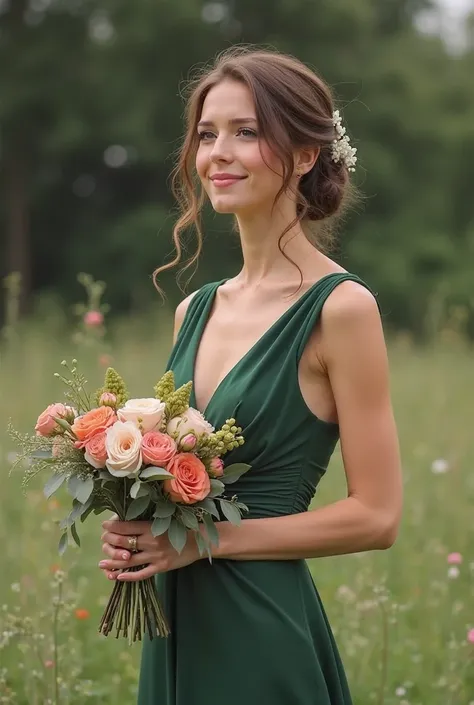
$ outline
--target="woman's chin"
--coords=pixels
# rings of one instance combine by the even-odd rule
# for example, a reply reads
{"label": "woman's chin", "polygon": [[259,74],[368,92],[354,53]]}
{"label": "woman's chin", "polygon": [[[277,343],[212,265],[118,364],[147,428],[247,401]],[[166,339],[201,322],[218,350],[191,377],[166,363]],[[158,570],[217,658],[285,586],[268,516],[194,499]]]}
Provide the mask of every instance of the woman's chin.
{"label": "woman's chin", "polygon": [[235,199],[227,198],[217,198],[212,201],[212,205],[215,212],[223,214],[235,214],[245,206]]}

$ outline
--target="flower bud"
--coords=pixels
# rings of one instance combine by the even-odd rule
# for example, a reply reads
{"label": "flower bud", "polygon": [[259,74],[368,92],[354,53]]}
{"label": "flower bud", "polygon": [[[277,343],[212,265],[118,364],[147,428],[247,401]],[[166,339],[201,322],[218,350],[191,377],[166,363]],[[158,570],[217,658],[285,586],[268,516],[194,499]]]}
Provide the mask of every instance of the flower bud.
{"label": "flower bud", "polygon": [[190,452],[195,448],[197,441],[196,435],[189,433],[182,438],[180,444],[180,449],[185,452]]}
{"label": "flower bud", "polygon": [[116,395],[110,392],[104,392],[101,396],[99,402],[99,406],[104,406],[115,407],[117,400]]}
{"label": "flower bud", "polygon": [[214,457],[210,462],[209,467],[209,473],[214,479],[223,475],[224,465],[222,459],[218,457]]}

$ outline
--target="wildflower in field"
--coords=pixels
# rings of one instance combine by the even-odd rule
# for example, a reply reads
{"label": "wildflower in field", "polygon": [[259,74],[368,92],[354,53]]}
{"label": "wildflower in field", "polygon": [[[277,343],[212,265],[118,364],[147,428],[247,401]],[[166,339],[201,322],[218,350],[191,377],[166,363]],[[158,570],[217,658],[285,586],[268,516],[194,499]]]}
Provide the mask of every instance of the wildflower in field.
{"label": "wildflower in field", "polygon": [[14,592],[19,593],[21,589],[21,587],[19,583],[13,583],[11,586],[11,590]]}
{"label": "wildflower in field", "polygon": [[453,579],[455,579],[459,577],[460,573],[459,569],[457,566],[453,565],[449,567],[448,574],[448,578]]}
{"label": "wildflower in field", "polygon": [[398,687],[395,691],[395,695],[398,697],[403,697],[405,694],[406,696],[406,689],[403,687]]}
{"label": "wildflower in field", "polygon": [[113,357],[107,354],[101,354],[99,357],[99,364],[104,367],[108,367],[112,365],[113,361]]}
{"label": "wildflower in field", "polygon": [[449,466],[448,462],[444,459],[441,458],[439,459],[434,460],[431,466],[431,471],[435,474],[443,474],[449,471]]}
{"label": "wildflower in field", "polygon": [[474,628],[469,630],[467,635],[467,639],[469,643],[474,644]]}
{"label": "wildflower in field", "polygon": [[448,553],[447,560],[448,564],[452,565],[461,564],[463,560],[462,555],[458,552],[454,552],[449,554]]}
{"label": "wildflower in field", "polygon": [[54,665],[54,661],[52,660],[46,660],[44,663],[45,668],[49,669],[53,667]]}
{"label": "wildflower in field", "polygon": [[81,608],[79,608],[75,610],[75,615],[76,619],[81,620],[86,620],[90,617],[90,613],[87,609]]}
{"label": "wildflower in field", "polygon": [[85,313],[84,318],[84,324],[88,327],[97,327],[102,325],[104,320],[103,314],[99,311],[95,310],[90,310]]}
{"label": "wildflower in field", "polygon": [[50,572],[54,574],[55,573],[59,572],[61,569],[60,565],[58,564],[52,564],[50,567]]}

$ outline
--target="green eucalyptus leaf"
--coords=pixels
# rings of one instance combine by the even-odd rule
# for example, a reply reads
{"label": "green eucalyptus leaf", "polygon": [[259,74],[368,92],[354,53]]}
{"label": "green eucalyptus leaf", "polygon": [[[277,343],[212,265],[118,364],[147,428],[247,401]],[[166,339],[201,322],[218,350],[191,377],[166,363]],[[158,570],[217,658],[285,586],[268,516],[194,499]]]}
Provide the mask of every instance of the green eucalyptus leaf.
{"label": "green eucalyptus leaf", "polygon": [[166,500],[160,498],[155,504],[155,508],[153,516],[156,517],[164,518],[172,516],[176,510],[176,504]]}
{"label": "green eucalyptus leaf", "polygon": [[132,485],[129,492],[130,496],[134,499],[136,498],[140,489],[141,485],[141,481],[137,479]]}
{"label": "green eucalyptus leaf", "polygon": [[184,524],[188,528],[194,531],[199,531],[199,524],[198,519],[195,513],[190,509],[183,507],[179,507],[179,513]]}
{"label": "green eucalyptus leaf", "polygon": [[61,474],[56,474],[51,477],[46,483],[44,487],[44,493],[45,497],[49,499],[62,485],[66,478],[66,474],[60,473]]}
{"label": "green eucalyptus leaf", "polygon": [[241,515],[239,510],[236,505],[230,502],[225,500],[221,500],[221,508],[224,515],[231,524],[238,525],[241,523]]}
{"label": "green eucalyptus leaf", "polygon": [[60,555],[63,555],[67,547],[68,543],[68,535],[66,530],[61,536],[59,541],[58,550]]}
{"label": "green eucalyptus leaf", "polygon": [[224,469],[224,474],[221,478],[221,481],[225,484],[232,484],[236,482],[240,477],[251,469],[250,465],[243,463],[236,463],[229,466]]}
{"label": "green eucalyptus leaf", "polygon": [[224,492],[225,488],[225,487],[224,483],[219,480],[215,479],[211,479],[211,490],[209,495],[208,495],[210,498],[214,498],[219,496]]}
{"label": "green eucalyptus leaf", "polygon": [[209,557],[211,557],[210,546],[200,531],[194,532],[194,536],[198,549],[200,557],[207,551]]}
{"label": "green eucalyptus leaf", "polygon": [[36,450],[31,453],[30,457],[34,459],[39,459],[44,460],[53,459],[52,451],[50,450]]}
{"label": "green eucalyptus leaf", "polygon": [[186,544],[187,538],[187,533],[186,529],[180,521],[173,517],[171,520],[170,526],[168,532],[168,537],[171,544],[180,555],[183,549]]}
{"label": "green eucalyptus leaf", "polygon": [[140,479],[145,480],[162,480],[169,479],[174,477],[170,472],[163,468],[151,466],[144,469],[140,474]]}
{"label": "green eucalyptus leaf", "polygon": [[203,522],[205,526],[210,542],[218,546],[219,540],[218,531],[210,515],[206,514],[203,518]]}
{"label": "green eucalyptus leaf", "polygon": [[207,498],[199,502],[199,507],[204,509],[211,514],[217,519],[219,520],[220,516],[214,499]]}
{"label": "green eucalyptus leaf", "polygon": [[72,537],[78,547],[81,545],[79,535],[78,535],[75,523],[73,523],[70,528]]}
{"label": "green eucalyptus leaf", "polygon": [[92,477],[87,477],[83,480],[78,477],[79,483],[77,487],[75,498],[84,505],[88,500],[92,494],[94,487],[94,481]]}
{"label": "green eucalyptus leaf", "polygon": [[171,521],[171,517],[169,516],[164,518],[159,517],[155,518],[152,524],[151,528],[151,532],[154,537],[161,535],[169,529]]}
{"label": "green eucalyptus leaf", "polygon": [[99,473],[98,475],[99,479],[103,480],[116,482],[117,478],[112,475],[108,470],[104,469],[100,469]]}
{"label": "green eucalyptus leaf", "polygon": [[145,512],[148,507],[150,503],[150,496],[143,496],[135,499],[131,502],[127,510],[125,518],[127,520],[131,520],[137,518]]}

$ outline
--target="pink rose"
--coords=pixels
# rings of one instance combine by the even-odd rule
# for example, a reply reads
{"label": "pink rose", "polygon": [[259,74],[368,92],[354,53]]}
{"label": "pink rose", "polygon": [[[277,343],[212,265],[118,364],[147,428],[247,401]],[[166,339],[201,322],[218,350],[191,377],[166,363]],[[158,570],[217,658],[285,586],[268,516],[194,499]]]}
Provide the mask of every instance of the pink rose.
{"label": "pink rose", "polygon": [[202,500],[210,493],[210,479],[205,467],[199,458],[191,453],[181,453],[174,456],[172,461],[168,464],[167,469],[174,475],[173,479],[165,480],[163,486],[165,492],[169,493],[171,499],[176,502],[181,502],[185,504],[192,504]]}
{"label": "pink rose", "polygon": [[58,417],[66,419],[72,422],[75,416],[75,412],[73,408],[60,403],[55,403],[48,406],[40,415],[35,426],[36,435],[45,436],[50,436],[62,432],[62,430],[55,421],[54,417]]}
{"label": "pink rose", "polygon": [[106,444],[105,446],[106,436],[106,431],[101,431],[90,438],[85,446],[85,460],[96,469],[105,468],[107,457]]}
{"label": "pink rose", "polygon": [[87,311],[83,319],[86,326],[91,327],[97,327],[102,325],[104,320],[103,314],[99,311],[95,310]]}
{"label": "pink rose", "polygon": [[175,441],[169,436],[160,432],[154,431],[150,431],[145,433],[142,439],[142,456],[145,463],[160,467],[164,467],[172,460],[176,453],[177,449]]}
{"label": "pink rose", "polygon": [[214,457],[211,461],[209,467],[209,472],[211,477],[215,478],[219,477],[223,475],[224,465],[223,461],[219,457]]}

